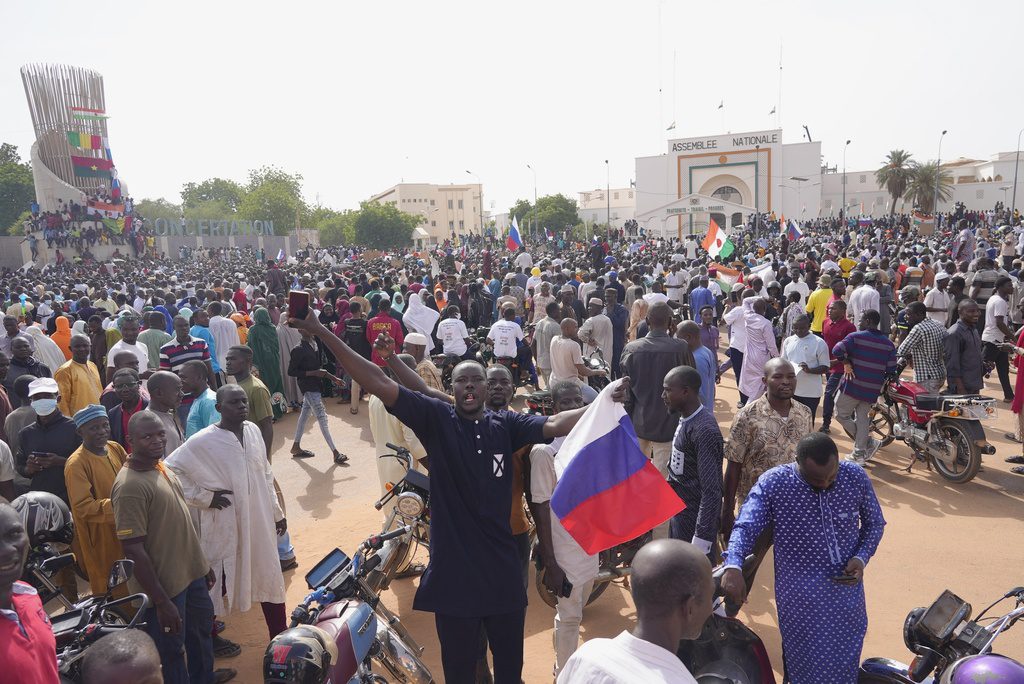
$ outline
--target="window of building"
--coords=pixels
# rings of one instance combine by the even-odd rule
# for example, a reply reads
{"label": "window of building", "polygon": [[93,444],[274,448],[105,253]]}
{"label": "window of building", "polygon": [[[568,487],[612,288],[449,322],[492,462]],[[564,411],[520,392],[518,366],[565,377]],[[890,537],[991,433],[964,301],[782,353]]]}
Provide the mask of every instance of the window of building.
{"label": "window of building", "polygon": [[430,200],[430,205],[433,206],[435,206],[435,200],[433,199]]}
{"label": "window of building", "polygon": [[741,199],[741,196],[738,190],[732,186],[724,185],[713,191],[712,196],[716,197],[728,202],[740,203]]}
{"label": "window of building", "polygon": [[619,194],[620,193],[616,192],[614,193],[613,194],[613,199],[618,200],[619,198]]}
{"label": "window of building", "polygon": [[633,199],[634,197],[634,193],[632,190],[628,192],[628,199]]}
{"label": "window of building", "polygon": [[458,225],[459,223],[459,229],[461,232],[464,228],[464,222],[463,220],[459,220]]}
{"label": "window of building", "polygon": [[861,174],[859,177],[859,183],[862,184],[866,183],[867,179],[867,178],[866,174]]}
{"label": "window of building", "polygon": [[461,198],[459,201],[458,199],[458,209],[464,209],[464,202]]}
{"label": "window of building", "polygon": [[453,208],[453,200],[451,199],[450,198],[447,202],[447,208],[450,210],[454,209]]}
{"label": "window of building", "polygon": [[448,222],[448,226],[449,230],[454,230],[454,222],[455,221],[451,220]]}
{"label": "window of building", "polygon": [[431,221],[431,226],[434,227],[436,227],[436,221],[434,220]]}

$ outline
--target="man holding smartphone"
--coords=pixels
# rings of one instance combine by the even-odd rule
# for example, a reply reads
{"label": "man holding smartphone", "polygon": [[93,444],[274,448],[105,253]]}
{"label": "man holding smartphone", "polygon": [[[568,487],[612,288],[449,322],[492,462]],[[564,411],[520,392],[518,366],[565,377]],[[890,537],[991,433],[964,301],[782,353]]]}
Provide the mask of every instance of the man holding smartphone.
{"label": "man holding smartphone", "polygon": [[775,588],[786,673],[792,682],[856,682],[867,619],[863,578],[864,569],[882,539],[885,521],[869,477],[863,468],[850,461],[840,461],[836,445],[827,435],[812,432],[801,439],[796,448],[796,462],[777,466],[762,475],[747,496],[729,540],[722,585],[727,598],[739,606],[747,594],[741,567],[762,531],[774,528]]}

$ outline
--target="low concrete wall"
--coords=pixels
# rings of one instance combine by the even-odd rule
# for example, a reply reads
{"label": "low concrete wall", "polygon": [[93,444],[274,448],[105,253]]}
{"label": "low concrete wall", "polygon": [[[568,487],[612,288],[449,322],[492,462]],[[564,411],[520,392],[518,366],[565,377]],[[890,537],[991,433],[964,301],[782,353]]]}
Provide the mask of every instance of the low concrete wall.
{"label": "low concrete wall", "polygon": [[[294,236],[252,236],[211,237],[183,236],[165,236],[156,238],[156,248],[172,260],[177,260],[179,248],[183,245],[191,248],[204,247],[242,247],[251,246],[256,249],[263,248],[268,258],[275,258],[282,248],[287,256],[306,246],[305,239],[301,242]],[[0,236],[0,268],[17,269],[31,260],[31,251],[27,242],[22,242],[23,238],[18,236]],[[120,249],[122,254],[129,255],[133,252],[129,245],[97,245],[90,250],[101,261],[109,260],[116,249]],[[38,244],[39,258],[36,263],[40,265],[55,262],[54,251],[47,248],[45,240],[40,238]],[[65,247],[62,251],[66,258],[70,259],[77,254],[77,250]]]}

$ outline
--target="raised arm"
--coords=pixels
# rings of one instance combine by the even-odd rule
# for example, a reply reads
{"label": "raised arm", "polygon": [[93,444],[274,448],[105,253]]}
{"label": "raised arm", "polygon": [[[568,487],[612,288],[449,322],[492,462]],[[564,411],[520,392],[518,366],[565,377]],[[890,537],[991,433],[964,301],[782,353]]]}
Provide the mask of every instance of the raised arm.
{"label": "raised arm", "polygon": [[294,327],[307,330],[321,340],[351,377],[364,389],[371,394],[379,397],[386,406],[390,407],[397,401],[399,393],[399,384],[387,377],[379,367],[353,350],[319,322],[311,308],[309,315],[304,319],[289,318],[288,322]]}
{"label": "raised arm", "polygon": [[388,366],[395,375],[399,383],[409,389],[449,403],[454,403],[454,397],[430,387],[425,383],[420,375],[399,358],[395,352],[395,341],[389,334],[381,332],[374,342],[375,349],[380,357],[385,360]]}

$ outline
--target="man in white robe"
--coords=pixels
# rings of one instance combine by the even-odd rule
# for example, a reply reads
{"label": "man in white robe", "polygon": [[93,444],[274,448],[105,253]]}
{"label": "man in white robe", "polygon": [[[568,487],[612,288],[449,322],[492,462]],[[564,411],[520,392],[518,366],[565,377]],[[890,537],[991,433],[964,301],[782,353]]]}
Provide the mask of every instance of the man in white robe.
{"label": "man in white robe", "polygon": [[197,517],[202,549],[215,573],[217,582],[210,592],[217,615],[224,615],[233,609],[244,613],[256,602],[261,603],[271,638],[286,628],[285,589],[277,552],[277,530],[287,527],[284,514],[274,491],[273,476],[259,428],[248,420],[248,402],[244,389],[231,383],[218,389],[216,406],[222,420],[195,434],[164,461],[179,476],[186,499]]}
{"label": "man in white robe", "polygon": [[744,312],[743,317],[746,336],[742,370],[740,375],[738,387],[742,400],[749,402],[755,400],[765,392],[764,375],[764,364],[769,360],[779,355],[772,324],[764,315],[766,308],[766,301],[757,296],[749,297],[743,301]]}
{"label": "man in white robe", "polygon": [[212,302],[207,309],[210,317],[209,324],[209,330],[214,339],[218,365],[223,369],[226,364],[226,354],[231,347],[241,344],[236,323],[223,315],[225,303],[221,302]]}

